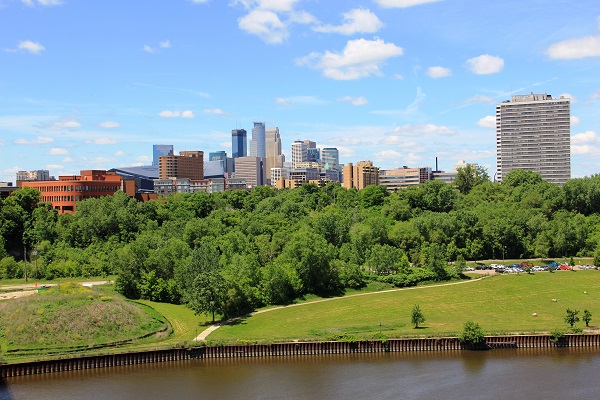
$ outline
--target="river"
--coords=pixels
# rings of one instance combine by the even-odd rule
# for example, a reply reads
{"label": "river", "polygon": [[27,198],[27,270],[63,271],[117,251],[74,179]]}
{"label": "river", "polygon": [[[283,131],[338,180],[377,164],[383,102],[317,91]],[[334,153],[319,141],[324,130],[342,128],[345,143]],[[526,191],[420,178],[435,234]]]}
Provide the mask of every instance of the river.
{"label": "river", "polygon": [[502,350],[361,354],[265,358],[195,360],[77,371],[13,378],[0,382],[0,400],[90,399],[95,400],[136,399],[356,399],[544,399],[593,399],[600,395],[600,350],[594,349],[561,348],[557,349],[506,349]]}

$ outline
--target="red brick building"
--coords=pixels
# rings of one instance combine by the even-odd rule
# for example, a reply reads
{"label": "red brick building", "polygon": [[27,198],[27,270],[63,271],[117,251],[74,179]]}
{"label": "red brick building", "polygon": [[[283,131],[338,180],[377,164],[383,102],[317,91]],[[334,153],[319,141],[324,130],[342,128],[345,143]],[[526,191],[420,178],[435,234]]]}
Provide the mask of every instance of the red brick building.
{"label": "red brick building", "polygon": [[17,182],[17,186],[22,187],[29,187],[38,189],[42,196],[41,201],[51,204],[54,209],[61,213],[71,213],[75,211],[77,202],[89,198],[95,198],[112,195],[119,190],[121,190],[133,198],[137,194],[136,182],[132,180],[125,180],[114,172],[108,172],[104,170],[83,170],[79,175],[59,176],[59,180],[39,181],[23,181]]}

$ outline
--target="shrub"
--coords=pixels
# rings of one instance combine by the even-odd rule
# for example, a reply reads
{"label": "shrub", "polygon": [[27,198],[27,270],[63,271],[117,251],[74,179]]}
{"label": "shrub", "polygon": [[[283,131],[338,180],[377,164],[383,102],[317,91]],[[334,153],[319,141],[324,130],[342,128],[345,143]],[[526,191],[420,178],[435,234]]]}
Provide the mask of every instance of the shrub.
{"label": "shrub", "polygon": [[479,347],[485,343],[485,336],[482,328],[478,324],[471,321],[467,321],[463,327],[463,331],[459,337],[460,342],[467,347]]}

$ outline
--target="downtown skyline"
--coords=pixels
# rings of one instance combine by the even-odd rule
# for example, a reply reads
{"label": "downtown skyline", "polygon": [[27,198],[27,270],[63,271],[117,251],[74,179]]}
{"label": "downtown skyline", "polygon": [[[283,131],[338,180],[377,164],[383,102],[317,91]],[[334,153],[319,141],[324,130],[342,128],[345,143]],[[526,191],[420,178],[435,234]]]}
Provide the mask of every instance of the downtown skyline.
{"label": "downtown skyline", "polygon": [[600,4],[593,1],[507,1],[496,5],[457,0],[370,0],[339,2],[316,0],[182,0],[164,1],[0,0],[0,181],[14,181],[17,170],[49,169],[53,176],[78,174],[80,170],[152,164],[152,144],[173,144],[176,150],[226,151],[231,157],[231,129],[245,129],[248,133],[248,148],[254,121],[264,121],[267,127],[279,127],[285,156],[289,161],[294,140],[313,140],[320,147],[337,147],[341,163],[369,160],[382,168],[434,166],[436,156],[441,170],[451,170],[458,159],[483,165],[492,178],[496,167],[495,106],[515,94],[542,93],[571,98],[571,156],[572,178],[600,173],[600,75]]}

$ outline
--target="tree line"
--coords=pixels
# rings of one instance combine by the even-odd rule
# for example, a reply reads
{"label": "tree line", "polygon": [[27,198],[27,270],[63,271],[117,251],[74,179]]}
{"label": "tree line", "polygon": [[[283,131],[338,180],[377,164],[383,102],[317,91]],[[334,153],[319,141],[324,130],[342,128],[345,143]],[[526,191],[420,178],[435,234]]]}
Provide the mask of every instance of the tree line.
{"label": "tree line", "polygon": [[79,202],[75,213],[58,215],[49,205],[40,202],[40,192],[24,187],[0,202],[0,278],[34,277],[50,279],[62,277],[118,275],[115,287],[127,297],[186,304],[196,311],[228,316],[239,315],[263,305],[288,303],[305,294],[336,295],[349,288],[361,288],[370,281],[382,281],[399,287],[414,285],[422,281],[450,279],[459,275],[466,260],[582,256],[600,256],[600,176],[572,179],[561,187],[545,181],[537,174],[520,170],[509,173],[501,183],[490,182],[483,169],[468,167],[460,170],[454,185],[433,181],[391,193],[381,186],[370,186],[360,191],[343,189],[337,182],[320,188],[310,183],[291,191],[259,186],[250,192],[240,190],[217,193],[177,194],[144,203],[139,202],[123,193]]}

